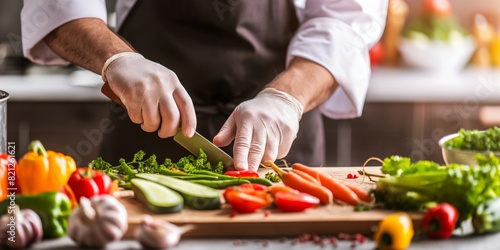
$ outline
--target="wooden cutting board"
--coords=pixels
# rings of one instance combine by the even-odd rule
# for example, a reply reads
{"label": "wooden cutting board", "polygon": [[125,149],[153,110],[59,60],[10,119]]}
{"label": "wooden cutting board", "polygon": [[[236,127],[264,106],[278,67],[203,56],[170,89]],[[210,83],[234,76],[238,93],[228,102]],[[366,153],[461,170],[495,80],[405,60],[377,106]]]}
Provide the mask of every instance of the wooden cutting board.
{"label": "wooden cutting board", "polygon": [[[325,235],[331,235],[341,233],[360,233],[366,235],[371,235],[376,225],[386,216],[397,211],[381,210],[375,210],[359,212],[354,211],[353,206],[343,206],[339,205],[323,206],[296,213],[287,213],[281,212],[277,209],[269,209],[270,214],[263,211],[249,214],[239,214],[231,216],[231,208],[225,205],[220,210],[202,211],[185,208],[180,213],[168,214],[153,214],[144,206],[133,198],[132,191],[120,191],[120,201],[126,206],[128,213],[129,227],[125,237],[132,237],[135,229],[139,224],[144,214],[149,214],[158,219],[163,219],[178,225],[192,224],[195,228],[184,235],[184,237],[240,237],[295,237],[305,233]],[[375,184],[366,179],[362,183],[362,177],[355,179],[346,179],[348,173],[356,173],[361,167],[323,167],[322,170],[341,181],[350,183],[366,189],[374,188]],[[413,219],[415,229],[421,225],[422,213],[410,213]],[[366,167],[367,172],[380,174],[380,169],[376,167]],[[262,176],[269,170],[261,169]]]}

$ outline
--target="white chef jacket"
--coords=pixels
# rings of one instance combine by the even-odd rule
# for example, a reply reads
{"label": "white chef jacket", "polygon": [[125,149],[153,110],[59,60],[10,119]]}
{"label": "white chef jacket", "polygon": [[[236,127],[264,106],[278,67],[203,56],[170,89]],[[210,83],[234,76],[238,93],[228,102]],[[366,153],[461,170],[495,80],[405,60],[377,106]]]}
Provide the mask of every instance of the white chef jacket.
{"label": "white chef jacket", "polygon": [[[369,82],[371,71],[369,61],[368,49],[379,39],[384,29],[387,9],[388,0],[294,0],[300,26],[290,43],[287,54],[287,66],[293,57],[302,57],[315,62],[321,65],[331,72],[340,86],[331,96],[328,100],[319,107],[322,114],[333,119],[341,119],[354,118],[361,115]],[[69,63],[57,55],[43,42],[43,38],[54,29],[69,21],[81,18],[98,18],[107,23],[107,12],[104,0],[24,0],[24,6],[21,13],[23,51],[25,56],[36,63],[51,65],[64,65]],[[118,0],[116,8],[116,25],[118,30],[137,0]],[[238,3],[232,0],[233,5]]]}

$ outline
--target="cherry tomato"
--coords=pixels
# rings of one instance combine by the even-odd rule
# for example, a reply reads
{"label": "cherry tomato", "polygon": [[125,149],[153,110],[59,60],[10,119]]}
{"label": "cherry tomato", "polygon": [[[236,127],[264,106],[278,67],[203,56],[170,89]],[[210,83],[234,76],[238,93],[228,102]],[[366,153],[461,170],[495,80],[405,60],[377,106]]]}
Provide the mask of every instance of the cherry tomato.
{"label": "cherry tomato", "polygon": [[278,208],[284,212],[299,212],[315,206],[320,203],[319,199],[315,197],[305,193],[299,192],[300,193],[286,192],[278,192],[274,194],[275,203]]}
{"label": "cherry tomato", "polygon": [[451,5],[449,0],[424,0],[423,7],[425,12],[431,14],[435,14],[439,16],[444,18],[450,16],[452,11],[451,9]]}
{"label": "cherry tomato", "polygon": [[228,202],[234,210],[240,213],[251,213],[269,205],[269,200],[256,196],[251,195],[246,193],[235,191],[230,191],[226,194]]}
{"label": "cherry tomato", "polygon": [[384,57],[384,51],[383,46],[381,42],[377,42],[369,51],[369,55],[371,66],[373,66],[377,65],[381,63]]}

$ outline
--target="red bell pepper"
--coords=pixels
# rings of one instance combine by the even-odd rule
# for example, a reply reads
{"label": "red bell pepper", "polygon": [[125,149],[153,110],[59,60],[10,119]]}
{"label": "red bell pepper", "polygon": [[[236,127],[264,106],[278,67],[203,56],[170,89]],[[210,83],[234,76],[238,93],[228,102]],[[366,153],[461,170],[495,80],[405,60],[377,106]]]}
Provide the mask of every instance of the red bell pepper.
{"label": "red bell pepper", "polygon": [[82,196],[88,198],[101,194],[108,194],[111,192],[112,182],[111,177],[98,170],[95,170],[90,167],[86,168],[79,168],[72,173],[67,183],[71,189],[77,201],[79,202]]}
{"label": "red bell pepper", "polygon": [[445,239],[450,238],[455,228],[456,224],[459,214],[457,210],[453,205],[446,203],[442,203],[434,207],[428,209],[423,218],[422,222],[422,226],[423,230],[427,232],[428,237],[433,238],[441,239]]}
{"label": "red bell pepper", "polygon": [[251,177],[258,178],[259,176],[260,175],[256,172],[251,170],[235,171],[237,170],[229,170],[231,171],[227,171],[223,174],[230,176],[243,178],[247,177]]}
{"label": "red bell pepper", "polygon": [[0,154],[0,201],[6,198],[8,193],[7,187],[8,188],[8,163],[8,155],[4,153],[2,154]]}
{"label": "red bell pepper", "polygon": [[2,153],[0,156],[0,201],[6,198],[9,193],[9,188],[14,188],[13,191],[17,194],[21,194],[21,191],[15,169],[17,162],[14,157],[6,153]]}
{"label": "red bell pepper", "polygon": [[230,204],[233,209],[234,210],[241,213],[251,213],[256,211],[271,204],[272,204],[272,198],[268,192],[268,187],[263,185],[254,183],[244,184],[237,186],[231,186],[225,189],[223,196],[228,204]]}

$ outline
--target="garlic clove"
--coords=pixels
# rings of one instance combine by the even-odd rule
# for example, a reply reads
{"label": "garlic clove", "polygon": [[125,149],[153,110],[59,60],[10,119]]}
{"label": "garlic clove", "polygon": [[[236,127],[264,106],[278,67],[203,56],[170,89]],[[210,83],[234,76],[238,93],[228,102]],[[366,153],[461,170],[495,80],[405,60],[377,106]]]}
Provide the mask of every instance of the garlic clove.
{"label": "garlic clove", "polygon": [[188,225],[180,227],[168,222],[164,220],[159,220],[145,214],[142,221],[136,230],[135,234],[136,238],[139,242],[144,248],[165,249],[175,246],[178,244],[183,234],[188,231],[195,227]]}

